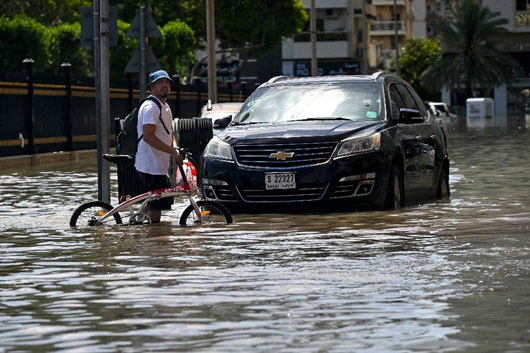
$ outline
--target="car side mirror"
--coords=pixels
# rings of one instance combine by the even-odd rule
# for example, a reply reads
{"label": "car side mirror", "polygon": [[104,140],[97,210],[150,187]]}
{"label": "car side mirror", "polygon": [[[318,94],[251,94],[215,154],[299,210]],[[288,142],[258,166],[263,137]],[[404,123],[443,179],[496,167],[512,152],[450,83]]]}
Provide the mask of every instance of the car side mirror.
{"label": "car side mirror", "polygon": [[403,122],[411,122],[409,123],[418,122],[422,122],[424,121],[424,117],[422,116],[420,111],[416,109],[400,108],[399,113],[398,121]]}
{"label": "car side mirror", "polygon": [[213,127],[215,129],[223,129],[227,127],[232,120],[232,115],[228,115],[228,116],[218,119],[214,122]]}

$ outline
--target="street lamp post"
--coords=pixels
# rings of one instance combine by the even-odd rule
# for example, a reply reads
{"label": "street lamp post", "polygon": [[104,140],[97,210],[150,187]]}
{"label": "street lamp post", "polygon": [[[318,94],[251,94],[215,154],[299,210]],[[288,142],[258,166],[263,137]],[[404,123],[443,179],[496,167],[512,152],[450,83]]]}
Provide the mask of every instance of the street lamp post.
{"label": "street lamp post", "polygon": [[30,154],[35,154],[37,153],[34,140],[34,75],[33,77],[34,60],[31,58],[27,58],[23,60],[24,68],[26,72],[26,78],[28,86],[28,103],[27,107],[28,111],[27,119],[28,133],[28,146]]}
{"label": "street lamp post", "polygon": [[311,45],[311,76],[317,76],[317,39],[316,16],[316,9],[315,0],[311,0],[310,23]]}
{"label": "street lamp post", "polygon": [[214,0],[206,0],[207,6],[207,30],[208,62],[208,97],[212,103],[217,103],[217,89],[216,66],[215,39],[215,27],[214,4]]}
{"label": "street lamp post", "polygon": [[72,65],[68,62],[63,62],[60,66],[62,72],[64,76],[65,84],[65,107],[64,105],[65,113],[65,119],[64,117],[67,142],[67,150],[71,151],[75,150],[74,149],[72,134],[71,109],[72,92],[71,85],[71,67]]}
{"label": "street lamp post", "polygon": [[394,22],[394,37],[395,47],[396,67],[396,72],[398,76],[400,75],[399,54],[399,41],[398,32],[397,9],[396,0],[393,0],[393,4]]}

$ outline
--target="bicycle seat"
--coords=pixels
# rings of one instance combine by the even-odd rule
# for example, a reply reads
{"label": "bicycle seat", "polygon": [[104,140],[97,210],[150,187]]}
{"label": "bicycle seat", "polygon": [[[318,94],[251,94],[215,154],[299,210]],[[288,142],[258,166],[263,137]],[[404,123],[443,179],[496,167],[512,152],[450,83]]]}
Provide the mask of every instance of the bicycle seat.
{"label": "bicycle seat", "polygon": [[118,164],[119,161],[127,160],[131,160],[134,158],[131,156],[127,155],[109,154],[105,154],[104,153],[103,158],[110,162],[117,164]]}

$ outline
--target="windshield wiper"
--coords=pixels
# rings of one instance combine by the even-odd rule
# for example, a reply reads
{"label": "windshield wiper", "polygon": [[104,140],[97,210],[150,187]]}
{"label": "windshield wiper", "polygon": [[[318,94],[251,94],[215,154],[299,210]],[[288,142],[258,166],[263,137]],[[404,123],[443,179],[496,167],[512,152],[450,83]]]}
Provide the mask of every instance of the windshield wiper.
{"label": "windshield wiper", "polygon": [[258,124],[262,124],[267,122],[255,121],[257,122],[233,122],[232,125],[245,125]]}
{"label": "windshield wiper", "polygon": [[288,120],[288,122],[295,121],[311,121],[330,120],[350,120],[350,119],[342,117],[314,117],[312,118],[308,118],[292,120]]}

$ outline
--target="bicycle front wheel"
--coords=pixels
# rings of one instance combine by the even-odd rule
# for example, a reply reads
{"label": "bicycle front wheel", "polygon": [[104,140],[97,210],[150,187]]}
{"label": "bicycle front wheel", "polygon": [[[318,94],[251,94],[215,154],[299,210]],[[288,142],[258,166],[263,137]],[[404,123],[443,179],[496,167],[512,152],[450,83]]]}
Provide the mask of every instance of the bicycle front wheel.
{"label": "bicycle front wheel", "polygon": [[[114,207],[104,202],[100,201],[94,201],[83,204],[76,209],[71,217],[70,222],[70,227],[81,226],[96,226],[101,225],[100,219]],[[114,219],[117,224],[122,224],[122,220],[118,212],[113,215]]]}
{"label": "bicycle front wheel", "polygon": [[183,226],[195,225],[210,224],[229,224],[233,222],[230,212],[221,203],[211,200],[201,200],[196,202],[201,214],[201,219],[198,218],[192,205],[189,205],[182,214],[179,223]]}

